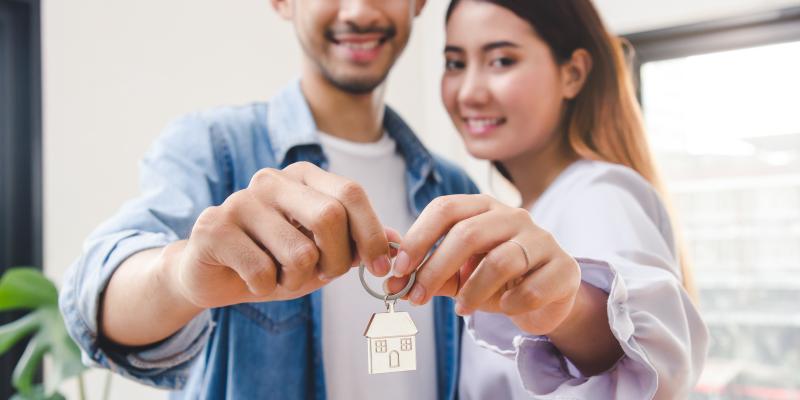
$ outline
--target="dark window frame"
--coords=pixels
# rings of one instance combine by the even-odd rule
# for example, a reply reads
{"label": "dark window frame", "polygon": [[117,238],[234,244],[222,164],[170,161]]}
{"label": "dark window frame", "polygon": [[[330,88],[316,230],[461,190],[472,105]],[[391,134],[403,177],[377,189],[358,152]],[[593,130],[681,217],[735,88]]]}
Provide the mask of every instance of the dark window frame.
{"label": "dark window frame", "polygon": [[[39,0],[0,0],[0,274],[12,266],[25,265],[42,269],[43,254],[42,247],[42,160],[40,6]],[[0,358],[0,398],[9,398],[14,392],[10,382],[13,369],[24,348],[24,343],[16,346]],[[19,317],[23,313],[3,313],[0,317],[0,324],[6,323]]]}
{"label": "dark window frame", "polygon": [[737,49],[790,42],[800,40],[800,6],[770,11],[766,11],[742,16],[721,19],[623,35],[634,49],[633,68],[632,74],[641,100],[640,83],[641,76],[641,66],[649,62]]}

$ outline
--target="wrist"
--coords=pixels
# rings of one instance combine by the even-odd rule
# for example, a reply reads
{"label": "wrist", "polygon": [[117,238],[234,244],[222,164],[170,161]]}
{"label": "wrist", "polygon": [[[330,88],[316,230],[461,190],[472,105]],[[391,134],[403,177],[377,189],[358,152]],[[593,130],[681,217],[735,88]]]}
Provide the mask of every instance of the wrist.
{"label": "wrist", "polygon": [[562,322],[546,335],[553,341],[559,341],[563,338],[573,337],[575,332],[580,329],[582,325],[581,321],[584,320],[590,305],[590,301],[588,291],[592,290],[586,283],[581,282],[569,312]]}
{"label": "wrist", "polygon": [[580,370],[584,376],[592,376],[608,370],[624,353],[619,342],[614,335],[609,324],[608,315],[608,296],[606,292],[587,283],[582,282],[575,299],[575,305],[563,323],[556,328],[548,337],[555,347]]}
{"label": "wrist", "polygon": [[186,295],[181,281],[179,268],[181,257],[188,241],[182,240],[170,244],[164,247],[160,255],[157,259],[155,265],[158,280],[163,283],[163,288],[169,299],[169,304],[182,316],[188,317],[187,320],[192,318],[204,310],[204,308],[197,305]]}

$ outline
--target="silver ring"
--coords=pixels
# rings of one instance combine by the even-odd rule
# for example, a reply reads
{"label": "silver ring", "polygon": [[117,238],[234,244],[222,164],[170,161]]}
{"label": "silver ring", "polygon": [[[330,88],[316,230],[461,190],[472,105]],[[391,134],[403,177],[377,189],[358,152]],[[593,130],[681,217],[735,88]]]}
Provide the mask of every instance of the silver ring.
{"label": "silver ring", "polygon": [[505,287],[506,291],[510,290],[514,287],[518,285],[527,275],[529,271],[528,271],[531,267],[527,250],[525,249],[523,245],[514,239],[511,239],[506,242],[510,242],[519,246],[523,253],[525,259],[526,265],[526,272],[521,276],[510,281],[506,282]]}
{"label": "silver ring", "polygon": [[[369,287],[364,276],[365,265],[362,262],[359,266],[359,277],[363,287],[369,294],[376,298],[385,302],[394,301],[403,297],[409,292],[415,281],[417,271],[421,266],[425,264],[430,256],[430,251],[421,263],[410,276],[409,282],[406,285],[400,292],[393,294],[380,294]],[[399,251],[400,244],[393,242],[389,242],[389,246]]]}
{"label": "silver ring", "polygon": [[526,269],[528,269],[531,267],[529,259],[529,256],[527,251],[523,245],[517,241],[513,239],[509,239],[511,240],[507,240],[507,242],[513,243],[519,246],[523,253],[525,260],[526,264]]}

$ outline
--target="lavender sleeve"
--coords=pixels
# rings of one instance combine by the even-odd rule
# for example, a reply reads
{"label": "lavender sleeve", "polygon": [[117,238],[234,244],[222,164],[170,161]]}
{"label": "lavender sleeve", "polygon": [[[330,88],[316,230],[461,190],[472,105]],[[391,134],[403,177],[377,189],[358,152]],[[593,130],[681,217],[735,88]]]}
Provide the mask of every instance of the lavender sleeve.
{"label": "lavender sleeve", "polygon": [[671,399],[688,397],[702,370],[708,346],[708,332],[696,308],[681,283],[681,276],[672,245],[671,229],[660,201],[653,191],[634,182],[631,190],[631,179],[623,179],[621,185],[619,181],[601,180],[591,185],[579,196],[575,196],[562,203],[567,212],[559,214],[559,219],[548,227],[563,247],[579,261],[583,281],[608,292],[607,311],[611,330],[624,352],[624,356],[605,372],[594,376],[583,376],[546,337],[525,334],[504,315],[478,312],[466,320],[467,331],[477,344],[514,361],[521,381],[528,394],[538,399]]}

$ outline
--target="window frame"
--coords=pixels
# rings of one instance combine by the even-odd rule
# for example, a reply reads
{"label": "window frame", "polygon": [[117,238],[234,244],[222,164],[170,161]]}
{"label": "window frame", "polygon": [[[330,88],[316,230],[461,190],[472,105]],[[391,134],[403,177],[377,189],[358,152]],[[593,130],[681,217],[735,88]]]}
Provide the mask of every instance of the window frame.
{"label": "window frame", "polygon": [[800,40],[800,6],[792,7],[735,17],[720,19],[648,31],[626,34],[621,36],[634,48],[632,73],[638,97],[641,103],[641,67],[648,62],[671,59],[730,50],[796,41]]}
{"label": "window frame", "polygon": [[[41,46],[40,21],[41,9],[39,0],[0,0],[0,274],[12,266],[26,265],[41,269],[43,260],[42,239],[42,167]],[[9,379],[26,343],[21,342],[0,358],[0,398],[9,398],[14,392]],[[25,313],[0,313],[0,324],[8,323]]]}

